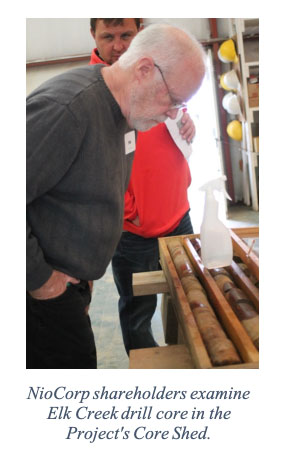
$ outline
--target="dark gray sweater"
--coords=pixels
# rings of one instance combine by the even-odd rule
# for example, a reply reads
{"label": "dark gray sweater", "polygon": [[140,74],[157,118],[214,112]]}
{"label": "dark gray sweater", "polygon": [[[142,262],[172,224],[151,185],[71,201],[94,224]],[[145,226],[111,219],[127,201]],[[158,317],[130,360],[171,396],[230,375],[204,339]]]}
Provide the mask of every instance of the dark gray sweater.
{"label": "dark gray sweater", "polygon": [[102,64],[75,69],[49,80],[27,97],[27,290],[33,290],[40,287],[50,277],[52,270],[56,269],[80,279],[95,280],[103,275],[109,263],[122,232],[123,218],[124,196],[128,182],[134,153],[125,155],[124,134],[131,131],[116,101],[105,84],[101,74]]}

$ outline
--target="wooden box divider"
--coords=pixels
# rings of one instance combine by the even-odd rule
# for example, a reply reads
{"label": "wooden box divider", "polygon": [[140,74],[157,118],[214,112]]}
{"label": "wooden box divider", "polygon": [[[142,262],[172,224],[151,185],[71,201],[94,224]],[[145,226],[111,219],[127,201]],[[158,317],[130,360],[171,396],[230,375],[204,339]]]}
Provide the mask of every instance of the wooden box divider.
{"label": "wooden box divider", "polygon": [[173,300],[174,304],[176,307],[176,316],[181,327],[185,343],[186,343],[191,353],[196,368],[211,368],[212,364],[209,357],[190,307],[179,279],[173,262],[168,249],[165,239],[159,239],[160,259],[162,268],[165,274]]}
{"label": "wooden box divider", "polygon": [[233,246],[234,253],[236,253],[242,260],[257,279],[259,279],[259,258],[254,254],[256,253],[252,252],[248,256],[249,248],[245,242],[232,230],[230,230]]}
{"label": "wooden box divider", "polygon": [[252,282],[245,274],[241,269],[236,262],[232,261],[232,262],[231,266],[227,267],[226,268],[226,269],[231,275],[235,283],[246,293],[249,298],[253,303],[257,312],[259,312],[259,292],[255,285]]}

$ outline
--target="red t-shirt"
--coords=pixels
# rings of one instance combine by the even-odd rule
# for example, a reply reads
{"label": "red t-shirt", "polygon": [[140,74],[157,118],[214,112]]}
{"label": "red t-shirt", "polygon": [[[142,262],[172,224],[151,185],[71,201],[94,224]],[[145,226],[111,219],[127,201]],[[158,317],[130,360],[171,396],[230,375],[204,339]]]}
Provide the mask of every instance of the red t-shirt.
{"label": "red t-shirt", "polygon": [[[131,176],[128,188],[125,194],[124,221],[124,229],[133,233],[147,238],[151,237],[164,236],[172,231],[177,227],[183,216],[189,209],[187,190],[191,182],[191,176],[188,164],[182,153],[175,144],[165,124],[161,123],[147,131],[138,133],[136,147]],[[97,49],[93,49],[90,64],[105,63],[96,54]],[[131,221],[139,216],[140,226],[134,225]]]}

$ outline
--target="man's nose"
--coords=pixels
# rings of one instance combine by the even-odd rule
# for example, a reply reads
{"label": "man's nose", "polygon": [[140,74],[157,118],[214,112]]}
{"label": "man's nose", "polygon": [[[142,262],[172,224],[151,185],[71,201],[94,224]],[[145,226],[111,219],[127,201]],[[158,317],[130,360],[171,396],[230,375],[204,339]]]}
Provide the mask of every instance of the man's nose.
{"label": "man's nose", "polygon": [[169,118],[173,119],[176,119],[179,109],[175,108],[171,109],[170,109],[165,113]]}
{"label": "man's nose", "polygon": [[118,39],[115,39],[114,42],[113,46],[114,50],[119,51],[121,51],[122,50],[124,46],[123,45],[122,40]]}

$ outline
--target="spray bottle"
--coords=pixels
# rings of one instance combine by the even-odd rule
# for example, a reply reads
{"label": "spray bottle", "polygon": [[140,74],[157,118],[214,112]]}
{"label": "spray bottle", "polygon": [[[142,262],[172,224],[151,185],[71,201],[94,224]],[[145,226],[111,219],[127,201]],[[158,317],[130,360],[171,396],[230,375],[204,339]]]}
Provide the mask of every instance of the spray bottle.
{"label": "spray bottle", "polygon": [[232,242],[229,230],[218,218],[218,202],[214,195],[214,191],[222,192],[228,199],[231,199],[225,189],[225,184],[226,176],[223,176],[208,182],[199,189],[206,192],[204,214],[200,230],[201,248],[201,256],[204,266],[209,269],[222,267],[231,265],[233,254]]}

